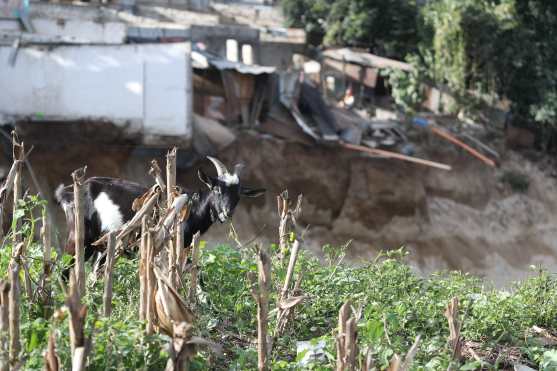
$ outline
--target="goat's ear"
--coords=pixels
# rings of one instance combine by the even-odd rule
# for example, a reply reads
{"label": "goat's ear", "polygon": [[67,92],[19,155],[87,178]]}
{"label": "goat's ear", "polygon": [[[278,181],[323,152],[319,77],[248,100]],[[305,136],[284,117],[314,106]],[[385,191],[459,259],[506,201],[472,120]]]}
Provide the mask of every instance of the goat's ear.
{"label": "goat's ear", "polygon": [[241,186],[240,190],[240,194],[243,196],[248,197],[257,197],[265,193],[267,191],[264,189],[260,188],[256,189],[244,186]]}
{"label": "goat's ear", "polygon": [[213,183],[211,178],[204,173],[200,168],[198,171],[198,176],[201,181],[211,189],[213,187]]}

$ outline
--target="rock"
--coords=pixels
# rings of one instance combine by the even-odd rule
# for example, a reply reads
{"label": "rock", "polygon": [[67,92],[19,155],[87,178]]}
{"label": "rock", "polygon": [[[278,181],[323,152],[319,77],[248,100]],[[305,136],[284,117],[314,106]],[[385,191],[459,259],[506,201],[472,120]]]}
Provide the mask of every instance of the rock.
{"label": "rock", "polygon": [[325,361],[326,359],[325,354],[325,350],[326,344],[324,340],[320,340],[316,342],[310,341],[297,341],[297,355],[304,353],[302,357],[298,362],[299,366],[306,367],[310,365],[311,363]]}
{"label": "rock", "polygon": [[196,133],[200,136],[205,136],[218,152],[229,145],[236,140],[236,135],[230,129],[216,121],[205,117],[194,114],[194,146]]}
{"label": "rock", "polygon": [[513,370],[516,371],[535,371],[534,369],[528,366],[522,364],[516,363],[515,365],[514,363]]}

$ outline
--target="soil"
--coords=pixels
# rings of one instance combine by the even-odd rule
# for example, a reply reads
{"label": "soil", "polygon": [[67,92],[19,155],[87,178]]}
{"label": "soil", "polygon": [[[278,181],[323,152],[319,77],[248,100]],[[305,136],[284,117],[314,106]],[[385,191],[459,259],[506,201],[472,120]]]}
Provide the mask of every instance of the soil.
{"label": "soil", "polygon": [[[320,257],[323,244],[347,245],[347,261],[356,265],[373,259],[379,251],[405,246],[409,253],[407,260],[419,272],[425,274],[442,269],[459,270],[483,277],[496,286],[506,286],[511,282],[535,273],[531,266],[541,265],[553,271],[557,270],[557,183],[550,162],[505,149],[502,145],[496,147],[502,155],[498,169],[491,168],[449,144],[436,139],[423,138],[417,156],[449,164],[454,168],[449,172],[394,160],[367,157],[335,146],[309,145],[288,142],[252,133],[245,133],[216,156],[230,166],[241,161],[247,166],[241,178],[243,183],[268,189],[265,197],[242,200],[234,215],[233,224],[241,240],[248,241],[255,237],[264,241],[276,242],[278,223],[275,197],[286,188],[293,199],[299,192],[304,194],[303,212],[300,223],[308,228],[305,237],[305,246]],[[52,194],[59,183],[69,184],[71,171],[84,165],[88,166],[87,175],[117,176],[147,184],[153,182],[147,173],[150,159],[155,158],[163,165],[166,148],[145,147],[132,142],[123,142],[110,126],[100,125],[89,131],[87,141],[79,140],[81,129],[37,126],[19,128],[27,146],[34,145],[30,160],[43,192],[52,204]],[[209,162],[195,156],[190,151],[179,151],[178,183],[190,189],[199,189],[203,186],[197,179],[197,168],[202,167],[207,171],[214,172]],[[213,226],[204,236],[210,245],[229,241],[230,224]],[[528,190],[521,192],[513,189],[503,178],[512,171],[528,181]],[[62,212],[56,207],[51,205],[61,237],[65,233]],[[4,157],[0,161],[0,167],[7,167],[10,161]]]}

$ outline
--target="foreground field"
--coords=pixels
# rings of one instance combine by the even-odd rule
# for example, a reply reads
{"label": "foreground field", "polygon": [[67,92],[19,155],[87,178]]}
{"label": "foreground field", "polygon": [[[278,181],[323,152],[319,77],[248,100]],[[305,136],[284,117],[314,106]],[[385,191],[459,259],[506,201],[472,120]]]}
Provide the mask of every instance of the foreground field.
{"label": "foreground field", "polygon": [[[557,328],[557,279],[541,269],[534,278],[518,284],[510,291],[498,291],[487,288],[479,279],[458,273],[442,273],[426,278],[417,277],[404,262],[405,252],[401,250],[379,257],[374,261],[358,267],[350,267],[342,264],[345,247],[325,247],[326,261],[319,261],[302,248],[295,265],[294,278],[304,274],[293,294],[304,297],[294,308],[278,337],[276,305],[287,272],[286,263],[281,261],[278,246],[270,246],[272,279],[270,289],[269,337],[273,340],[269,363],[270,369],[301,369],[334,370],[336,362],[335,342],[339,309],[346,301],[350,301],[357,322],[358,362],[362,367],[367,354],[377,369],[387,369],[397,353],[403,358],[417,337],[422,335],[411,370],[474,369],[510,369],[517,363],[549,371],[557,367],[554,332]],[[252,282],[248,277],[258,270],[254,246],[225,246],[209,247],[201,243],[195,325],[195,333],[224,347],[220,355],[201,347],[190,365],[191,369],[217,369],[244,370],[257,369],[257,305],[252,294]],[[102,317],[103,282],[88,274],[87,293],[83,300],[89,309],[84,332],[93,339],[87,369],[100,370],[164,369],[168,358],[169,337],[157,334],[145,335],[145,322],[138,320],[139,297],[138,258],[120,258],[114,267],[113,308],[110,318]],[[70,342],[64,286],[59,276],[68,257],[55,258],[56,264],[51,279],[53,288],[51,301],[46,304],[37,291],[31,298],[22,292],[21,316],[22,350],[20,359],[23,369],[43,369],[49,334],[54,334],[62,369],[71,369]],[[462,342],[461,360],[453,358],[445,309],[453,297],[458,297]],[[29,276],[32,282],[39,282],[42,274],[43,249],[40,243],[30,241],[25,259],[29,264]],[[22,230],[30,235],[36,223],[30,210],[42,207],[38,199],[26,199]],[[324,343],[324,349],[310,361],[308,351],[297,352],[297,341],[309,341],[313,344]],[[0,266],[2,277],[6,277],[11,250],[9,244],[2,252]]]}
{"label": "foreground field", "polygon": [[[14,203],[10,232],[1,240],[0,265],[0,370],[16,369],[77,370],[282,370],[306,369],[321,370],[356,370],[387,369],[391,371],[424,370],[523,369],[529,367],[547,370],[557,370],[557,277],[535,266],[535,276],[506,291],[495,290],[470,275],[449,271],[421,279],[405,262],[407,254],[402,247],[355,266],[343,263],[351,242],[341,246],[323,245],[321,260],[307,251],[297,220],[301,214],[302,196],[298,197],[295,209],[286,191],[277,196],[280,244],[264,245],[255,238],[243,243],[230,223],[230,237],[236,244],[209,246],[202,241],[184,249],[181,231],[195,197],[175,192],[171,150],[167,167],[170,186],[164,185],[158,165],[152,164],[157,184],[134,202],[135,217],[99,241],[101,251],[109,251],[106,265],[82,265],[83,246],[76,242],[76,262],[68,283],[63,274],[72,258],[51,245],[46,203],[37,196],[22,196],[20,174],[22,158],[13,164],[14,174],[4,184],[13,185]],[[75,199],[75,241],[83,234],[81,200]],[[74,171],[74,194],[79,196],[82,176]],[[4,200],[9,188],[0,188],[0,206]],[[20,146],[20,158],[26,151],[14,140],[14,154]],[[115,249],[118,253],[115,265],[111,264]]]}

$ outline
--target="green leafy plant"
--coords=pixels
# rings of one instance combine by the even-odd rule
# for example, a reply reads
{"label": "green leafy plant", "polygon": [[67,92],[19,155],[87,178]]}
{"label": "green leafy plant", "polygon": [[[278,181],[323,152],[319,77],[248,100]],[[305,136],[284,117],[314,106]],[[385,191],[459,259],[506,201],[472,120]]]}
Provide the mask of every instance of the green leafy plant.
{"label": "green leafy plant", "polygon": [[[459,314],[462,320],[462,335],[465,340],[481,344],[484,362],[467,359],[459,369],[495,368],[510,364],[510,360],[496,356],[508,347],[514,349],[521,361],[544,370],[554,369],[557,359],[556,352],[537,343],[530,330],[534,324],[554,332],[557,328],[557,277],[543,270],[538,270],[535,276],[515,285],[508,291],[491,290],[480,279],[457,272],[440,272],[425,278],[417,276],[404,261],[407,254],[403,248],[383,253],[373,260],[354,265],[347,265],[343,258],[348,244],[338,247],[328,245],[323,248],[328,260],[326,264],[302,248],[295,269],[296,274],[304,273],[300,288],[306,299],[295,307],[293,316],[280,337],[274,339],[270,361],[272,370],[297,370],[303,354],[297,352],[297,341],[325,342],[324,357],[314,360],[304,369],[319,370],[334,370],[336,356],[335,343],[338,312],[341,305],[349,299],[360,316],[357,324],[359,348],[363,351],[369,348],[377,368],[386,368],[394,354],[405,354],[417,336],[423,337],[412,369],[419,370],[446,370],[451,362],[451,351],[447,344],[448,329],[444,311],[449,300],[455,296],[460,299]],[[257,369],[256,332],[256,304],[251,294],[248,273],[257,271],[254,252],[248,247],[237,248],[221,245],[201,248],[199,303],[197,307],[196,333],[223,345],[223,357],[214,357],[203,349],[192,363],[192,370],[218,369],[249,370]],[[100,317],[103,283],[90,278],[87,282],[87,293],[83,300],[90,314],[87,318],[86,333],[94,338],[88,370],[163,370],[168,358],[166,350],[168,337],[161,335],[145,335],[143,322],[137,320],[138,300],[137,259],[118,259],[114,272],[114,309],[110,319]],[[29,298],[22,296],[22,343],[26,370],[43,369],[43,353],[46,348],[49,334],[54,333],[63,368],[70,369],[67,309],[58,310],[54,316],[45,317],[41,302],[30,303]],[[40,261],[40,244],[33,242],[32,234],[37,213],[44,205],[36,200],[27,200],[21,206],[24,238],[30,245],[29,256],[31,277],[38,277],[42,268]],[[277,308],[278,292],[286,273],[276,248],[272,257],[271,308]],[[63,308],[65,295],[61,286],[53,284],[53,308]],[[271,310],[269,332],[273,337],[277,323]],[[62,259],[58,259],[52,282],[60,276]],[[7,247],[1,254],[2,262],[6,259]]]}
{"label": "green leafy plant", "polygon": [[501,177],[501,181],[505,183],[510,184],[509,185],[513,191],[522,193],[527,192],[529,188],[530,182],[527,176],[521,172],[509,170],[510,171],[505,171]]}

